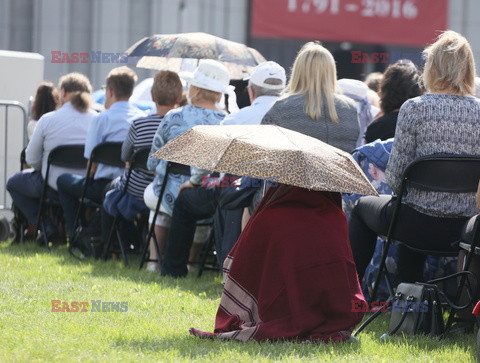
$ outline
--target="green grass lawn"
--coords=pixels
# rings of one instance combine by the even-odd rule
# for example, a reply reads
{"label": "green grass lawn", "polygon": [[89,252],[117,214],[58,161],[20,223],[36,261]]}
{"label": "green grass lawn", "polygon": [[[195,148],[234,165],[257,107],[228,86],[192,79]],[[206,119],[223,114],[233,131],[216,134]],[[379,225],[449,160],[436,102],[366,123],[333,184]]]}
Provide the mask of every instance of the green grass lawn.
{"label": "green grass lawn", "polygon": [[[126,269],[119,261],[79,261],[70,256],[65,247],[54,248],[49,252],[32,244],[10,246],[4,243],[0,247],[0,361],[69,360],[105,361],[109,360],[134,361],[138,360],[161,361],[209,361],[213,362],[252,361],[264,362],[277,361],[396,361],[468,362],[476,360],[475,335],[455,336],[440,341],[424,337],[393,337],[383,343],[379,338],[386,329],[388,314],[379,318],[360,335],[360,342],[333,344],[268,343],[202,340],[187,334],[190,327],[211,331],[222,288],[220,275],[207,271],[200,280],[193,276],[177,280],[138,270],[138,261],[132,261],[132,267]],[[128,302],[128,312],[52,312],[52,300],[87,302],[98,300],[105,302]]]}

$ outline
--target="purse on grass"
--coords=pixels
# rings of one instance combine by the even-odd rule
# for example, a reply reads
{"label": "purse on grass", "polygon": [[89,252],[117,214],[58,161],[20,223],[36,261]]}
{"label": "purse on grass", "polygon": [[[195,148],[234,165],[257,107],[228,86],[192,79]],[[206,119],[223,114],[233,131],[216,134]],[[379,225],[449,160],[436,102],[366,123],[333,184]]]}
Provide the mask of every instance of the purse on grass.
{"label": "purse on grass", "polygon": [[[470,292],[470,301],[463,306],[459,306],[450,301],[444,292],[440,290],[436,284],[443,281],[463,275],[472,276],[474,283],[473,289],[469,287],[470,291],[476,291],[477,285],[477,280],[475,275],[468,271],[464,271],[424,283],[400,283],[397,287],[395,296],[391,297],[387,300],[387,305],[390,312],[390,318],[388,330],[388,334],[384,334],[382,338],[398,333],[402,333],[411,335],[416,334],[422,334],[439,337],[444,335],[445,331],[445,325],[443,315],[443,305],[447,306],[457,311],[465,308],[472,304],[474,297]],[[360,326],[353,335],[356,336],[383,311],[383,309],[376,312],[363,323]]]}
{"label": "purse on grass", "polygon": [[443,316],[442,304],[440,298],[440,292],[437,286],[432,284],[416,283],[402,283],[398,285],[395,296],[391,304],[391,312],[388,330],[390,335],[397,333],[414,334],[421,333],[433,336],[442,336],[445,332],[445,326]]}

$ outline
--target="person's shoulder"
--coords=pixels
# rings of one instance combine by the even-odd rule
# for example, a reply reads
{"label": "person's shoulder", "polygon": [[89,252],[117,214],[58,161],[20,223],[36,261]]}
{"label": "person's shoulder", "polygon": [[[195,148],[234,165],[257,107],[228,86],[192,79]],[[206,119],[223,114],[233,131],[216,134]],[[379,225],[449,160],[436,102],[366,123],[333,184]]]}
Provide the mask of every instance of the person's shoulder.
{"label": "person's shoulder", "polygon": [[146,122],[158,122],[162,120],[163,118],[164,117],[157,114],[153,114],[153,115],[142,116],[137,118],[132,121],[132,125],[137,126]]}
{"label": "person's shoulder", "polygon": [[334,94],[334,102],[336,107],[347,109],[351,109],[357,111],[357,106],[355,101],[348,97],[340,94]]}

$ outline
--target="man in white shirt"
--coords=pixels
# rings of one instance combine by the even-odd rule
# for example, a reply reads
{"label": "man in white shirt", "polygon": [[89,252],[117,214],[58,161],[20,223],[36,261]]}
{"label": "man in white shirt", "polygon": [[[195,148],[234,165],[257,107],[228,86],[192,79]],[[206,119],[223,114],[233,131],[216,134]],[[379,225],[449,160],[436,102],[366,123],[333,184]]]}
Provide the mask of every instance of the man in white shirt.
{"label": "man in white shirt", "polygon": [[[13,175],[7,182],[7,188],[15,205],[24,214],[30,225],[35,225],[38,214],[39,203],[46,171],[49,153],[57,146],[71,144],[84,144],[90,123],[96,113],[90,109],[92,87],[87,77],[79,73],[70,73],[60,78],[60,86],[62,107],[55,111],[47,113],[40,118],[33,133],[32,137],[26,149],[26,161],[34,169],[27,169]],[[58,175],[73,170],[52,166],[49,173],[47,197],[58,199],[56,182]],[[55,224],[46,216],[44,221],[48,238],[56,232]],[[77,173],[85,173],[85,170],[78,170]]]}
{"label": "man in white shirt", "polygon": [[249,83],[247,89],[250,99],[251,105],[243,108],[236,112],[225,117],[221,123],[223,125],[256,125],[260,124],[263,117],[277,99],[285,87],[286,77],[284,68],[272,61],[268,61],[257,66],[249,79]]}

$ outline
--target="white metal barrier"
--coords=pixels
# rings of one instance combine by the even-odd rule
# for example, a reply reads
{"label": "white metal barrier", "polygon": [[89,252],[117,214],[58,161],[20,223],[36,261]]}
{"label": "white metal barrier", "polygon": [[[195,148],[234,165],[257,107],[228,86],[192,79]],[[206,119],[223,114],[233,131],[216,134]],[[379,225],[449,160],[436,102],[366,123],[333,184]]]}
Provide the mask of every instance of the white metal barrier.
{"label": "white metal barrier", "polygon": [[25,107],[21,102],[15,101],[0,100],[0,140],[3,140],[3,148],[0,147],[0,180],[3,180],[0,184],[0,211],[2,212],[0,218],[0,241],[7,239],[10,233],[9,225],[8,221],[12,219],[13,215],[8,216],[8,212],[11,208],[11,200],[6,189],[6,185],[8,178],[16,172],[20,170],[20,156],[21,152],[26,146],[28,142],[27,135],[27,111]]}

